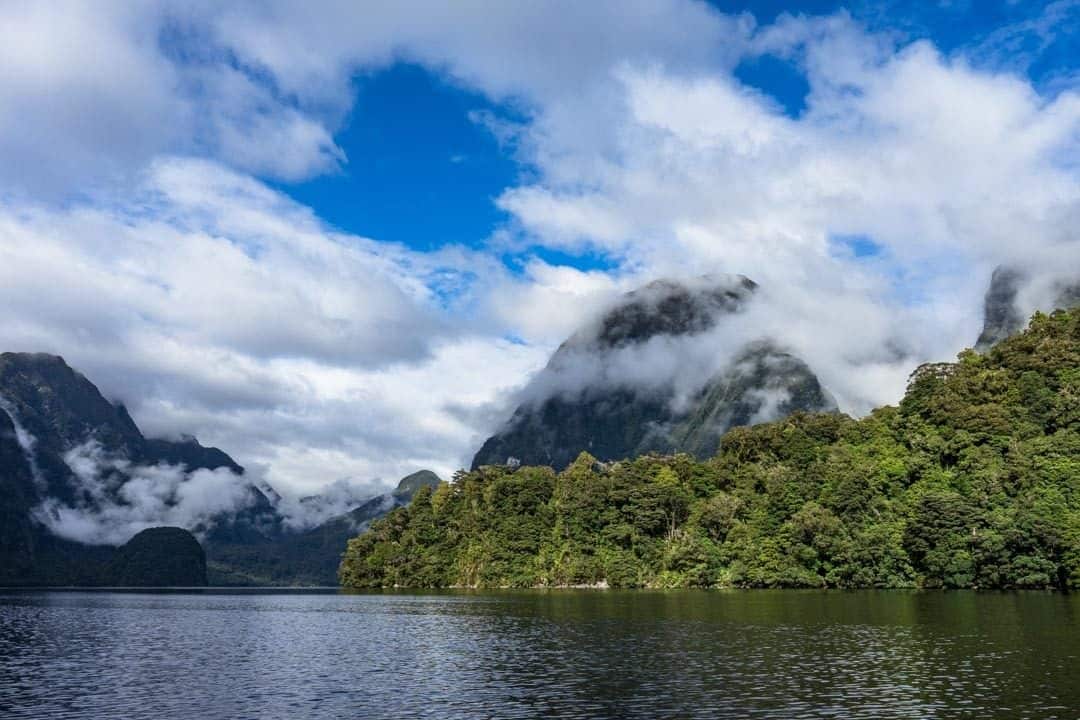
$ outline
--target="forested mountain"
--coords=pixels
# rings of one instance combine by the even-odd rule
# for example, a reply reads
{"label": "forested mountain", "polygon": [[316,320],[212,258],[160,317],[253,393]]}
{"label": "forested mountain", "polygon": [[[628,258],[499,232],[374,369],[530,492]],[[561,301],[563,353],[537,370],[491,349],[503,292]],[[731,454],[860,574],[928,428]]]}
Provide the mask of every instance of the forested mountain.
{"label": "forested mountain", "polygon": [[207,570],[205,552],[195,537],[188,530],[172,527],[158,527],[141,531],[115,552],[106,565],[103,576],[103,583],[112,586],[132,587],[207,586]]}
{"label": "forested mountain", "polygon": [[838,414],[796,414],[781,421],[728,431],[715,456],[701,462],[686,454],[651,455],[605,464],[584,452],[560,474],[548,467],[486,466],[457,476],[434,491],[420,490],[410,506],[396,510],[350,543],[339,574],[345,587],[424,586],[517,586],[592,584],[627,586],[1080,588],[1080,309],[1035,315],[1026,331],[1000,342],[985,354],[964,351],[956,363],[919,367],[898,407],[882,407],[860,421]]}
{"label": "forested mountain", "polygon": [[[835,408],[834,402],[805,363],[766,337],[747,341],[726,337],[723,323],[744,310],[752,301],[758,285],[743,276],[719,276],[683,282],[659,280],[628,294],[597,320],[586,325],[560,346],[545,368],[524,391],[525,398],[505,426],[485,442],[473,460],[473,470],[485,464],[505,464],[511,458],[525,464],[549,465],[562,470],[583,450],[604,461],[645,453],[682,451],[703,458],[715,453],[720,436],[730,427],[775,419],[799,410],[822,411]],[[700,362],[713,358],[730,358],[687,388],[678,387]],[[680,391],[690,394],[680,403]]]}

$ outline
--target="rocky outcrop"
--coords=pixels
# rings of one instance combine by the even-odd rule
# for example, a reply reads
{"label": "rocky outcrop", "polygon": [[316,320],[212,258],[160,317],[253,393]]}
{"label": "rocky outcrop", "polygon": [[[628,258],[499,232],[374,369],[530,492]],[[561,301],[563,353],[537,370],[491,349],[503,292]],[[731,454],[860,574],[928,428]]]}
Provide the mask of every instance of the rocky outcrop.
{"label": "rocky outcrop", "polygon": [[976,352],[984,353],[999,342],[1021,331],[1026,324],[1031,313],[1037,310],[1069,309],[1080,305],[1080,272],[1069,279],[1057,279],[1050,282],[1050,302],[1044,307],[1020,307],[1021,291],[1035,279],[1032,272],[1015,266],[1000,266],[993,271],[984,300],[984,325],[975,345]]}

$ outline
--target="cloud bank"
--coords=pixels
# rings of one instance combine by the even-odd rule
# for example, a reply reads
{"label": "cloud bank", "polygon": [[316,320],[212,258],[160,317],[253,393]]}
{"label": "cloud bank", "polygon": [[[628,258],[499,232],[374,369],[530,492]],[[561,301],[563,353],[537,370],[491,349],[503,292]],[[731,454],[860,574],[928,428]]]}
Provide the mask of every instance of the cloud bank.
{"label": "cloud bank", "polygon": [[[190,433],[225,449],[286,494],[300,497],[343,477],[368,478],[378,488],[421,466],[449,476],[508,412],[510,399],[566,336],[625,291],[660,276],[687,278],[710,272],[743,273],[761,285],[758,299],[715,342],[774,336],[809,364],[848,413],[897,400],[915,364],[949,359],[978,336],[982,294],[995,265],[1014,262],[1036,270],[1044,286],[1080,270],[1080,97],[1070,68],[1039,81],[1027,73],[1056,28],[1075,19],[1075,3],[1056,4],[971,45],[944,52],[928,41],[842,13],[823,17],[782,15],[767,26],[690,1],[667,1],[522,4],[405,2],[388,5],[257,3],[7,4],[0,13],[11,40],[0,52],[0,347],[61,353],[130,410],[150,435]],[[476,115],[528,172],[495,200],[510,220],[470,248],[448,246],[427,252],[336,231],[270,185],[346,168],[364,173],[363,158],[348,158],[333,139],[355,108],[354,79],[403,60],[515,110],[505,116]],[[809,91],[794,114],[765,91],[740,80],[739,64],[763,58],[780,63],[804,79]],[[585,270],[539,259],[544,250],[601,257],[604,269]],[[1047,300],[1035,286],[1022,294],[1025,313]]]}

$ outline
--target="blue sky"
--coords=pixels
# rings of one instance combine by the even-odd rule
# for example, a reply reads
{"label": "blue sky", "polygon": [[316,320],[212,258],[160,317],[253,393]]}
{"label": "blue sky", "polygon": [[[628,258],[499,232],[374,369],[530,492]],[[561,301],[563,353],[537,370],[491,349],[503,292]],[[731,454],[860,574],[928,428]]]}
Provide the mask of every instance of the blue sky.
{"label": "blue sky", "polygon": [[505,217],[493,203],[502,190],[514,183],[521,170],[514,161],[512,147],[502,147],[493,134],[475,119],[479,113],[497,112],[512,115],[512,109],[497,107],[476,93],[455,86],[418,65],[403,63],[355,78],[357,104],[334,139],[349,158],[341,170],[302,183],[280,186],[291,196],[314,209],[325,221],[350,232],[426,250],[448,244],[480,244]]}
{"label": "blue sky", "polygon": [[[422,466],[452,474],[508,416],[514,399],[564,339],[626,292],[656,279],[742,273],[759,283],[759,302],[710,345],[698,370],[717,371],[731,348],[766,336],[805,360],[846,411],[858,415],[900,397],[911,369],[920,362],[949,360],[978,336],[985,288],[994,268],[1007,263],[1029,273],[1017,310],[1044,308],[1077,266],[1080,219],[1080,0],[810,3],[673,0],[545,0],[541,2],[268,0],[223,4],[161,0],[0,2],[0,197],[0,349],[59,353],[127,408],[150,435],[192,434],[227,451],[285,493],[308,494],[336,480],[382,488]],[[675,350],[651,359],[644,373],[691,377]]]}

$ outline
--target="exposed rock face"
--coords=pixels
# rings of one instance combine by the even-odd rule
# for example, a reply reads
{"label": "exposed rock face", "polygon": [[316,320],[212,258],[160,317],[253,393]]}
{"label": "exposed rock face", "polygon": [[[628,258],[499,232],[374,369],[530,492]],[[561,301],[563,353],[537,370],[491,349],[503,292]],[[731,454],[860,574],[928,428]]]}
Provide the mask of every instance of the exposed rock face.
{"label": "exposed rock face", "polygon": [[124,407],[110,403],[88,379],[67,365],[63,358],[46,354],[4,353],[0,355],[0,394],[8,414],[16,416],[28,435],[34,439],[34,456],[49,486],[49,493],[55,496],[72,492],[69,484],[64,481],[70,473],[62,458],[64,452],[89,441],[97,442],[112,453],[122,455],[133,463],[154,464],[161,462],[184,465],[191,469],[214,469],[224,467],[239,473],[244,470],[220,449],[201,446],[193,437],[178,442],[144,437]]}
{"label": "exposed rock face", "polygon": [[143,530],[118,549],[108,563],[104,573],[103,584],[128,587],[190,587],[207,585],[207,570],[205,553],[198,541],[189,531],[169,526]]}
{"label": "exposed rock face", "polygon": [[[473,467],[517,460],[525,464],[550,465],[558,469],[565,467],[583,450],[604,461],[653,452],[685,451],[704,458],[716,451],[721,435],[733,426],[774,419],[798,410],[817,411],[835,409],[835,404],[805,363],[766,340],[746,344],[727,367],[704,382],[687,402],[678,402],[673,382],[633,384],[599,381],[595,378],[642,347],[678,354],[680,341],[715,331],[727,317],[738,313],[751,301],[757,285],[743,276],[702,279],[691,285],[661,280],[629,294],[597,322],[577,332],[561,346],[525,394],[530,399],[518,407],[505,427],[485,442],[473,460]],[[557,378],[579,373],[582,366],[594,373],[572,392],[560,387],[546,392],[541,389]],[[669,364],[677,367],[680,357],[672,357]]]}
{"label": "exposed rock face", "polygon": [[35,530],[30,520],[30,512],[37,498],[34,475],[24,449],[19,441],[15,425],[10,415],[0,407],[0,584],[15,584],[32,572],[35,552]]}
{"label": "exposed rock face", "polygon": [[798,358],[781,350],[767,340],[750,345],[742,352],[731,369],[705,387],[691,412],[680,418],[671,433],[671,449],[688,452],[700,458],[712,456],[718,451],[721,434],[732,427],[750,425],[788,416],[797,411],[830,411],[836,409],[835,403],[806,364]]}
{"label": "exposed rock face", "polygon": [[994,270],[984,301],[984,325],[975,346],[976,351],[984,352],[998,342],[1021,330],[1024,324],[1024,317],[1016,306],[1018,291],[1027,278],[1022,272],[1014,268],[999,267]]}
{"label": "exposed rock face", "polygon": [[1080,305],[1080,272],[1072,280],[1060,279],[1051,283],[1051,306],[1039,308],[1033,307],[1023,308],[1019,306],[1021,290],[1033,279],[1030,272],[1016,267],[1000,266],[994,270],[984,301],[984,326],[975,345],[976,351],[983,353],[999,342],[1021,331],[1027,323],[1030,314],[1036,310],[1068,309]]}

